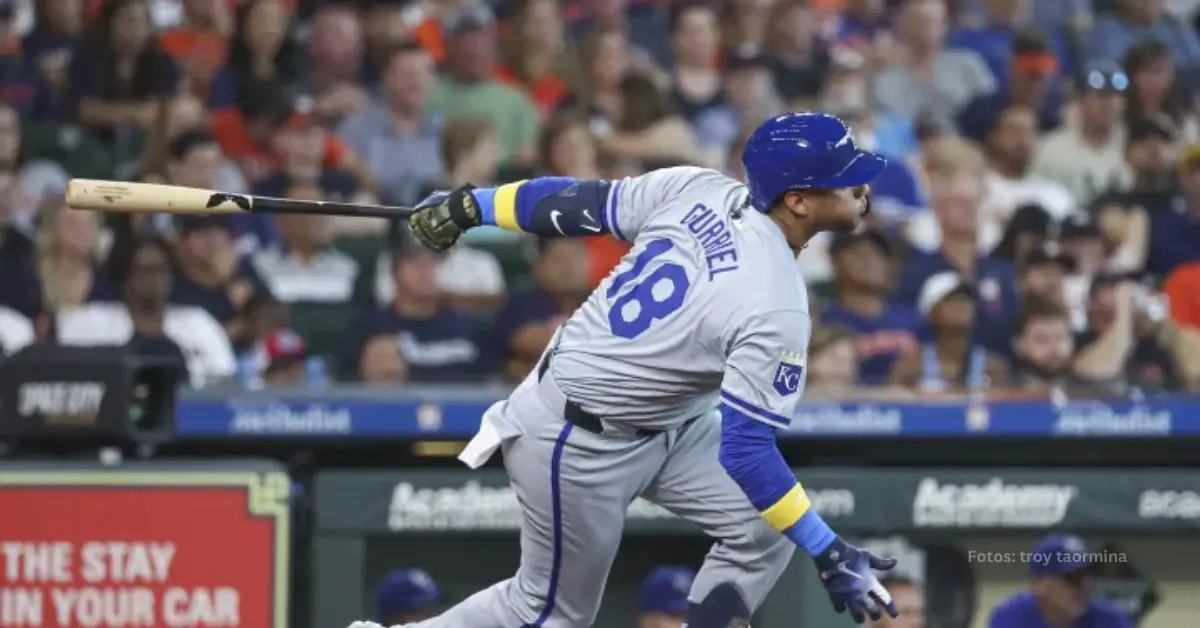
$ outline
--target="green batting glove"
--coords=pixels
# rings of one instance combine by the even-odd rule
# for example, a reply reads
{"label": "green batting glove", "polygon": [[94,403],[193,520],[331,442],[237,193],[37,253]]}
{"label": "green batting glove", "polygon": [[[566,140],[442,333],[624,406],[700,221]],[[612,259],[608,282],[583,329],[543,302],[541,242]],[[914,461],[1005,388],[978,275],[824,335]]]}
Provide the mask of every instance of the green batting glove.
{"label": "green batting glove", "polygon": [[409,222],[413,235],[428,248],[437,251],[447,250],[456,243],[463,233],[472,228],[481,225],[480,212],[477,201],[471,192],[473,186],[467,185],[448,193],[436,193],[418,204],[416,212],[410,217]]}

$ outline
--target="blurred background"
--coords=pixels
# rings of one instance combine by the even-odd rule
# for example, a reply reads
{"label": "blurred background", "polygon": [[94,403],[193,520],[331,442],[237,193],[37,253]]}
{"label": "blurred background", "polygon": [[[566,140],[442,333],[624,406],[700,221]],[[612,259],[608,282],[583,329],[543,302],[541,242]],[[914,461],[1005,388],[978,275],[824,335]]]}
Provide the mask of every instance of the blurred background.
{"label": "blurred background", "polygon": [[[531,369],[554,331],[619,260],[626,246],[610,238],[538,240],[482,227],[445,255],[416,246],[402,224],[342,217],[103,215],[66,209],[61,192],[71,176],[156,182],[301,199],[412,204],[434,190],[547,176],[621,178],[672,165],[698,164],[742,177],[739,154],[750,128],[787,110],[824,110],[846,118],[861,144],[891,159],[873,190],[873,211],[860,233],[818,237],[796,263],[812,292],[814,326],[805,403],[780,445],[824,514],[843,533],[902,555],[901,574],[889,583],[907,615],[879,627],[981,628],[1007,605],[1034,604],[1054,617],[1072,617],[1104,598],[1145,628],[1200,626],[1200,578],[1187,564],[1200,550],[1200,398],[1200,1],[1158,0],[0,0],[0,354],[0,542],[0,626],[68,626],[52,604],[52,583],[107,582],[118,592],[133,579],[48,578],[55,542],[173,540],[192,572],[155,580],[150,623],[100,604],[95,626],[180,625],[323,628],[370,616],[385,622],[433,611],[515,569],[520,511],[499,467],[471,474],[452,458],[477,428],[481,412]],[[679,626],[681,593],[709,542],[668,514],[635,502],[598,626]],[[796,560],[754,623],[767,628],[840,626],[805,560]],[[219,516],[205,496],[170,507],[143,491],[140,506],[111,507],[45,487],[167,486],[176,492],[234,478],[252,507]],[[167,620],[171,584],[232,589],[236,596],[192,603],[192,624]],[[1037,567],[1035,547],[1085,556]],[[265,515],[270,535],[225,529]],[[995,627],[1037,625],[1000,616]]]}

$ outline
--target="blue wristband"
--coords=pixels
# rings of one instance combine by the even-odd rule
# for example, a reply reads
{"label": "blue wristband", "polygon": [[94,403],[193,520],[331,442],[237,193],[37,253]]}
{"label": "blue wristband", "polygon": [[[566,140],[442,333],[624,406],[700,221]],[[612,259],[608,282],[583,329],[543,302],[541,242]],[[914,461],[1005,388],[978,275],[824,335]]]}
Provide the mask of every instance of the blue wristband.
{"label": "blue wristband", "polygon": [[494,201],[496,189],[489,187],[487,188],[477,188],[470,191],[475,200],[480,211],[480,224],[485,225],[496,225],[494,205]]}
{"label": "blue wristband", "polygon": [[836,534],[823,520],[816,511],[811,509],[799,519],[799,521],[784,532],[787,537],[804,549],[809,556],[815,557],[823,553],[837,538]]}

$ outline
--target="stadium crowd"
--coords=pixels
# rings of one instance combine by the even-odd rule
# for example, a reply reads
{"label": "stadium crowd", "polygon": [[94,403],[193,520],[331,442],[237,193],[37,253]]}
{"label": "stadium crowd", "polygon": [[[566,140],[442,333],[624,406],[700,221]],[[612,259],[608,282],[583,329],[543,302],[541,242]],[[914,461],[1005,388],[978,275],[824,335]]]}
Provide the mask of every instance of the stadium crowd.
{"label": "stadium crowd", "polygon": [[375,219],[310,216],[103,216],[64,208],[62,191],[69,177],[118,178],[296,198],[413,204],[433,190],[549,175],[618,178],[677,164],[698,164],[740,176],[739,151],[749,127],[784,110],[820,109],[848,119],[860,144],[890,156],[890,165],[873,187],[873,210],[862,233],[821,236],[802,253],[797,265],[814,292],[809,388],[816,395],[865,394],[864,385],[896,394],[990,387],[1039,390],[1060,384],[1190,391],[1200,385],[1200,128],[1196,96],[1200,53],[1195,0],[728,0],[724,2],[396,0],[0,0],[0,344],[10,353],[38,339],[85,345],[132,343],[182,358],[195,387],[232,380],[246,386],[518,380],[533,366],[553,331],[624,254],[623,245],[609,238],[534,240],[482,229],[444,256],[415,245],[402,226]]}

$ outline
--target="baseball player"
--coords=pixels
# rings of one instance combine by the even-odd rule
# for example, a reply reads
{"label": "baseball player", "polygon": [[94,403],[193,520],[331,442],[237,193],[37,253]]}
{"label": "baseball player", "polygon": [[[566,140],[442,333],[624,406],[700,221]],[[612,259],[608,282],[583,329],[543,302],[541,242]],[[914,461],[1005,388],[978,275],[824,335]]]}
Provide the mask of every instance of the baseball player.
{"label": "baseball player", "polygon": [[[793,113],[766,120],[751,136],[743,153],[746,185],[715,171],[690,167],[668,168],[617,181],[540,178],[489,188],[466,187],[428,199],[410,221],[414,235],[433,250],[449,249],[466,230],[482,225],[547,236],[611,236],[633,242],[631,251],[555,335],[536,369],[507,399],[492,406],[460,458],[474,469],[500,448],[512,486],[524,510],[521,538],[522,558],[515,576],[477,593],[433,619],[405,625],[411,628],[586,628],[594,622],[630,504],[639,495],[696,524],[716,540],[692,586],[686,624],[690,628],[745,626],[799,546],[814,560],[836,610],[849,612],[858,623],[897,611],[873,572],[896,564],[843,541],[818,515],[775,444],[776,432],[786,428],[803,391],[810,322],[806,288],[795,269],[795,255],[819,232],[853,230],[868,210],[868,185],[887,163],[881,156],[858,149],[849,128],[838,118],[820,113]],[[378,628],[369,622],[355,622],[354,628]]]}

